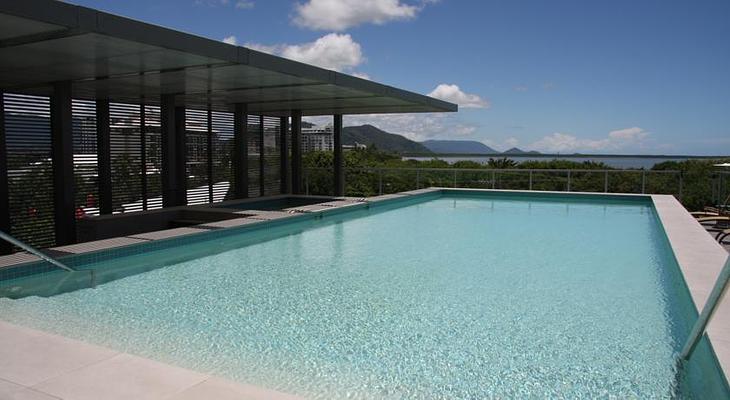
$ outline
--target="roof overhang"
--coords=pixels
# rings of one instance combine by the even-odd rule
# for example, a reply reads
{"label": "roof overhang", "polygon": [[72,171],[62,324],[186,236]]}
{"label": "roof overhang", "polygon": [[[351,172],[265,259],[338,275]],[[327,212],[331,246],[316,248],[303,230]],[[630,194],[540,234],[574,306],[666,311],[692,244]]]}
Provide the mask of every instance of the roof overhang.
{"label": "roof overhang", "polygon": [[304,115],[434,112],[456,112],[455,104],[348,75],[252,50],[102,12],[92,9],[51,0],[0,0],[0,90],[39,95],[49,95],[54,82],[72,81],[73,97],[84,99],[106,99],[116,102],[158,104],[161,94],[175,94],[178,105],[187,107],[231,111],[234,103],[246,103],[250,113],[270,115],[290,115],[292,110],[301,110]]}

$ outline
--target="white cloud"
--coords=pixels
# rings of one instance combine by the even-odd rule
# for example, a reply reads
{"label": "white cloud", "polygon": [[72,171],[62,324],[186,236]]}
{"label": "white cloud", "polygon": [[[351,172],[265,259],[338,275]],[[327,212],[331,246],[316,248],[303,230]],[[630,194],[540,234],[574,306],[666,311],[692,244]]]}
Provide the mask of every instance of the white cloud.
{"label": "white cloud", "polygon": [[632,128],[627,128],[613,131],[609,132],[609,138],[611,139],[623,141],[639,141],[644,139],[650,134],[639,127],[630,127]]}
{"label": "white cloud", "polygon": [[353,72],[352,75],[359,78],[368,80],[372,80],[370,76],[368,74],[360,72]]}
{"label": "white cloud", "polygon": [[373,125],[385,131],[402,135],[412,140],[420,141],[437,138],[442,139],[472,137],[477,131],[479,126],[459,120],[458,114],[448,113],[423,113],[419,114],[383,114],[361,115],[345,115],[345,126],[369,124]]}
{"label": "white cloud", "polygon": [[416,4],[409,4],[396,0],[309,0],[304,3],[295,5],[295,14],[293,20],[296,25],[315,30],[327,30],[342,31],[348,28],[368,23],[372,24],[381,25],[391,21],[413,19],[426,4],[434,3],[437,1],[429,0],[422,1]]}
{"label": "white cloud", "polygon": [[527,92],[529,88],[527,86],[523,85],[519,85],[519,86],[514,87],[514,90],[520,92]]}
{"label": "white cloud", "polygon": [[475,94],[469,94],[462,91],[457,84],[439,84],[433,91],[428,94],[429,96],[457,104],[462,108],[487,108],[491,105],[489,101],[481,98],[481,97]]}
{"label": "white cloud", "polygon": [[595,151],[620,150],[630,146],[641,146],[643,141],[649,136],[650,133],[638,127],[634,127],[611,131],[605,138],[595,139],[582,139],[570,134],[564,133],[554,133],[544,137],[534,143],[531,148],[541,151],[557,153],[585,151]]}
{"label": "white cloud", "polygon": [[331,33],[317,39],[316,41],[297,45],[286,44],[272,45],[264,45],[252,43],[247,43],[246,46],[259,51],[277,55],[294,60],[319,66],[325,68],[337,71],[347,71],[363,63],[365,59],[362,53],[361,47],[359,43],[355,42],[349,34],[343,34]]}
{"label": "white cloud", "polygon": [[254,8],[255,4],[253,1],[247,0],[237,0],[235,4],[235,8],[240,9],[249,9]]}
{"label": "white cloud", "polygon": [[506,147],[507,147],[511,148],[516,147],[519,145],[519,141],[517,138],[511,137],[509,138],[507,138],[504,142]]}
{"label": "white cloud", "polygon": [[211,7],[225,7],[230,6],[232,3],[236,9],[249,9],[254,8],[255,4],[253,0],[238,0],[233,3],[229,0],[195,0],[195,5],[201,5]]}
{"label": "white cloud", "polygon": [[237,45],[238,42],[236,36],[232,35],[224,38],[221,40],[225,43],[233,45]]}

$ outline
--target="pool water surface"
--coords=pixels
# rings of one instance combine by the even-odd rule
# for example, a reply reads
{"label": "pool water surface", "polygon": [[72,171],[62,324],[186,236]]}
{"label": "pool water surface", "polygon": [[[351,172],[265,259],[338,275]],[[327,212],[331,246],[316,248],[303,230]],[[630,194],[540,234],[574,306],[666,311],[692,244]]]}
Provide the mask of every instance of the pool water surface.
{"label": "pool water surface", "polygon": [[0,319],[52,332],[239,381],[313,398],[386,398],[391,399],[476,398],[707,398],[727,395],[726,385],[706,342],[688,366],[688,375],[677,374],[675,357],[696,315],[651,202],[492,197],[454,194],[381,210],[359,211],[286,226],[264,240],[250,242],[250,232],[151,253],[123,257],[98,268],[119,268],[140,263],[153,264],[171,252],[193,252],[197,256],[98,286],[47,297],[0,299]]}

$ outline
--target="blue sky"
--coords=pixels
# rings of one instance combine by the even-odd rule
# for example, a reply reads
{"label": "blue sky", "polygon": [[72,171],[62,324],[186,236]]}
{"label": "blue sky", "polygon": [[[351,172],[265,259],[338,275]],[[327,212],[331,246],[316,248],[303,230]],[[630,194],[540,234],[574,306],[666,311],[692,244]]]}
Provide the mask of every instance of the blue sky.
{"label": "blue sky", "polygon": [[512,146],[549,152],[570,152],[646,154],[730,154],[730,3],[726,0],[673,1],[637,0],[588,1],[582,0],[511,0],[489,1],[444,0],[126,0],[75,0],[79,4],[219,40],[228,41],[350,73],[420,93],[441,97],[462,104],[458,114],[438,115],[346,116],[346,124],[372,123],[384,129],[420,140],[432,138],[479,140],[501,151]]}

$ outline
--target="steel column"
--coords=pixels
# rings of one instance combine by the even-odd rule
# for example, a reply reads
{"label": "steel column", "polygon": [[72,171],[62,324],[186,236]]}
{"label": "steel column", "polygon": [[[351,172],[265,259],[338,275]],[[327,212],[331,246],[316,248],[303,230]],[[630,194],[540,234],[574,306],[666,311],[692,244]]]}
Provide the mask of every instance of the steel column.
{"label": "steel column", "polygon": [[344,196],[344,164],[343,155],[342,138],[343,118],[342,114],[335,114],[333,118],[334,154],[333,166],[334,180],[334,196]]}
{"label": "steel column", "polygon": [[[7,168],[7,154],[4,105],[4,93],[0,92],[0,231],[10,234],[11,225],[10,222],[9,197],[8,166]],[[6,241],[0,242],[0,254],[10,254],[12,251],[12,246]]]}
{"label": "steel column", "polygon": [[71,83],[67,81],[54,84],[50,103],[53,177],[54,193],[54,205],[55,239],[57,245],[63,245],[75,243],[76,239],[75,218],[75,191],[73,155],[72,104]]}
{"label": "steel column", "polygon": [[292,194],[302,194],[302,164],[301,141],[301,128],[302,114],[301,110],[292,110],[291,131],[291,137],[292,177]]}
{"label": "steel column", "polygon": [[146,115],[146,108],[144,104],[144,99],[142,99],[142,103],[140,105],[140,150],[141,172],[142,209],[147,211],[148,205],[148,180],[146,167],[147,165],[147,144],[146,142],[147,138]]}
{"label": "steel column", "polygon": [[291,193],[291,187],[289,177],[290,162],[289,161],[289,142],[287,138],[289,129],[289,122],[288,117],[281,117],[280,120],[280,183],[280,193]]}
{"label": "steel column", "polygon": [[260,196],[265,196],[265,166],[264,131],[264,116],[260,114],[259,121],[259,192]]}
{"label": "steel column", "polygon": [[109,214],[113,213],[112,192],[111,151],[110,132],[110,109],[108,100],[96,100],[96,128],[97,150],[98,179],[99,201],[100,214]]}
{"label": "steel column", "polygon": [[207,163],[208,185],[208,199],[209,203],[213,203],[213,187],[214,183],[213,170],[213,140],[212,113],[211,106],[209,103],[207,114]]}
{"label": "steel column", "polygon": [[161,100],[161,123],[162,187],[163,207],[169,207],[182,205],[186,204],[185,159],[185,110],[175,106],[175,95],[162,95]]}
{"label": "steel column", "polygon": [[247,105],[239,103],[234,105],[234,143],[233,158],[234,180],[233,185],[235,198],[244,198],[248,197],[248,126],[247,118],[248,120]]}

